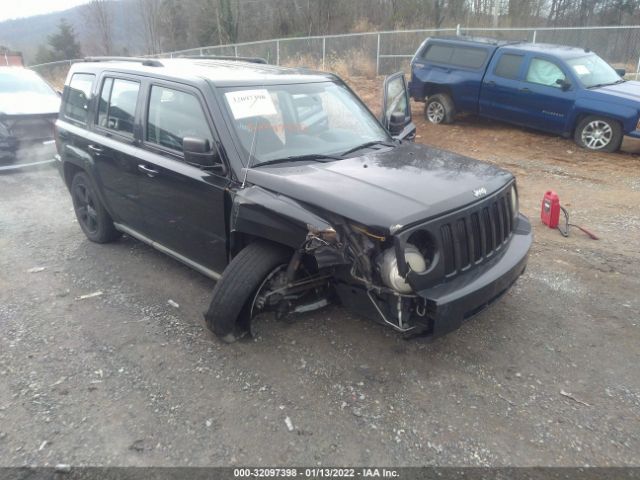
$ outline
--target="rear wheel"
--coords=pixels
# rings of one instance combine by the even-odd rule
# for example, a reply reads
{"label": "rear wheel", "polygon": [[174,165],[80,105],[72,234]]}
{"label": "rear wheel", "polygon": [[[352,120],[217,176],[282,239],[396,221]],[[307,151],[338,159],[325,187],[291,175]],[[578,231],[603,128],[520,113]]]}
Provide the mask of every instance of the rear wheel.
{"label": "rear wheel", "polygon": [[574,138],[575,142],[580,146],[591,150],[607,152],[614,152],[618,150],[622,142],[623,136],[622,128],[618,122],[604,117],[594,116],[588,116],[579,123],[575,131]]}
{"label": "rear wheel", "polygon": [[228,343],[234,342],[251,331],[251,319],[268,308],[268,303],[265,293],[273,290],[281,280],[292,254],[291,250],[276,244],[262,241],[257,241],[250,244],[238,253],[229,264],[214,288],[210,306],[205,316],[207,325],[219,338]]}
{"label": "rear wheel", "polygon": [[425,106],[425,117],[430,123],[437,124],[442,124],[440,123],[448,124],[453,122],[455,117],[455,106],[450,96],[446,94],[437,94],[427,98]]}
{"label": "rear wheel", "polygon": [[88,176],[85,172],[79,172],[72,178],[71,189],[72,201],[77,219],[83,231],[89,240],[98,243],[106,243],[114,241],[121,236],[120,232],[116,230],[113,221],[108,213],[99,200]]}

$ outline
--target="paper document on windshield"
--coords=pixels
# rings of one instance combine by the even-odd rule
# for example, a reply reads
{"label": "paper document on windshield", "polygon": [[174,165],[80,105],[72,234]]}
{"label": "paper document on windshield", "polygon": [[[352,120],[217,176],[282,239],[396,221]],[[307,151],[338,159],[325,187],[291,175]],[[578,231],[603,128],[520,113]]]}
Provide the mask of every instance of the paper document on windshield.
{"label": "paper document on windshield", "polygon": [[256,89],[254,90],[244,90],[229,92],[225,94],[233,115],[236,120],[256,116],[267,116],[277,114],[275,106],[267,89]]}
{"label": "paper document on windshield", "polygon": [[583,65],[581,65],[577,64],[579,65],[574,65],[574,71],[579,75],[587,75],[591,73],[587,67]]}

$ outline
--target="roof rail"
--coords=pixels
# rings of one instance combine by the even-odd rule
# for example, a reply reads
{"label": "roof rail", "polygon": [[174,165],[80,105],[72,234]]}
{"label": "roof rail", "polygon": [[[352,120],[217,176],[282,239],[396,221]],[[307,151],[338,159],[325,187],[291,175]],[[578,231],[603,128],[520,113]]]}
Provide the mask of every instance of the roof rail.
{"label": "roof rail", "polygon": [[159,60],[142,57],[111,56],[93,56],[91,57],[85,57],[84,60],[86,62],[101,62],[114,61],[135,62],[140,63],[145,66],[162,67],[163,65]]}
{"label": "roof rail", "polygon": [[224,60],[239,61],[261,64],[265,64],[269,63],[264,59],[259,57],[251,57],[229,56],[203,55],[183,55],[185,56],[173,57],[175,58],[198,59]]}

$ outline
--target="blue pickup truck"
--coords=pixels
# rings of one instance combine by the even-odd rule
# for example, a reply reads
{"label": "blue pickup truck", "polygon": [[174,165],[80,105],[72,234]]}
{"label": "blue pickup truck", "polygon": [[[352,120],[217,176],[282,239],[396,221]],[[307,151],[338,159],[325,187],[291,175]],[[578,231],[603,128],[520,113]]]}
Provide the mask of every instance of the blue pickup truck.
{"label": "blue pickup truck", "polygon": [[438,37],[425,40],[411,61],[410,95],[416,101],[425,103],[425,118],[432,123],[451,123],[457,112],[468,112],[573,138],[578,145],[593,150],[611,152],[618,150],[624,135],[640,138],[640,82],[623,80],[624,71],[614,69],[596,54],[586,49],[564,46],[501,41],[460,36],[450,38]]}

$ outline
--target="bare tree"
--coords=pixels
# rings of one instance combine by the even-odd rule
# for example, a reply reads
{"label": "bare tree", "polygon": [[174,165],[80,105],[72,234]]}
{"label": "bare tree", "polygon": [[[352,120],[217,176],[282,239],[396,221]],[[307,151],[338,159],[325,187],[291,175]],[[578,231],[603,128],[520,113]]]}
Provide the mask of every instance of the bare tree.
{"label": "bare tree", "polygon": [[114,52],[113,37],[113,31],[112,0],[92,0],[85,5],[82,11],[83,16],[89,27],[91,34],[91,38],[89,42],[93,50],[100,54],[106,55],[110,55]]}
{"label": "bare tree", "polygon": [[138,14],[141,24],[146,53],[151,54],[160,53],[162,49],[161,40],[161,35],[163,19],[163,12],[161,0],[137,0],[137,6]]}

